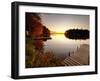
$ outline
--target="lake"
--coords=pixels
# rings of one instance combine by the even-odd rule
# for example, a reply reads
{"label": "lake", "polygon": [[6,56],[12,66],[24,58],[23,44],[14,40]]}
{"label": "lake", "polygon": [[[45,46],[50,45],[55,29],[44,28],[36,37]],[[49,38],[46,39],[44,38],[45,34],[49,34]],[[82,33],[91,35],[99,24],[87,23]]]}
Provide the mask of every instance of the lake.
{"label": "lake", "polygon": [[54,53],[56,57],[60,58],[65,57],[69,55],[69,53],[74,53],[72,52],[78,51],[76,50],[80,48],[80,45],[85,44],[89,44],[89,39],[83,40],[73,40],[66,37],[65,36],[64,34],[51,34],[51,38],[53,38],[44,42],[44,52],[48,52],[49,51],[53,53],[53,55]]}

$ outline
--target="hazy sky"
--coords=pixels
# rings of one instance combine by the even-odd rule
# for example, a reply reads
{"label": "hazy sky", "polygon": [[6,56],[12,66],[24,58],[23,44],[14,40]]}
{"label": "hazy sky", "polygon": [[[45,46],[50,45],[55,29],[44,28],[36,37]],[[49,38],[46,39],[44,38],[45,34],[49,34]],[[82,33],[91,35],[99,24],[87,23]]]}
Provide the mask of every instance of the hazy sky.
{"label": "hazy sky", "polygon": [[52,31],[60,32],[64,32],[69,29],[77,28],[82,29],[89,29],[89,15],[78,15],[64,14],[48,14],[44,13],[46,14],[40,14],[40,16],[42,19],[43,24]]}

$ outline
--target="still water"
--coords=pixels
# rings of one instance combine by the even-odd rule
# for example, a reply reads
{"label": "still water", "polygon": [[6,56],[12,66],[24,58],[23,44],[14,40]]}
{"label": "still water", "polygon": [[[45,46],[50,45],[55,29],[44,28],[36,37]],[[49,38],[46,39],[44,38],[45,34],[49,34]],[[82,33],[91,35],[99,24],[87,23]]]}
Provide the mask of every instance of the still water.
{"label": "still water", "polygon": [[74,40],[66,38],[64,34],[52,34],[51,37],[53,39],[48,40],[45,42],[44,43],[44,51],[47,52],[48,52],[48,51],[53,53],[53,55],[54,53],[56,57],[57,55],[58,59],[60,57],[64,57],[68,56],[69,53],[73,53],[74,52],[81,47],[80,46],[80,45],[85,44],[89,44],[89,39],[83,40]]}

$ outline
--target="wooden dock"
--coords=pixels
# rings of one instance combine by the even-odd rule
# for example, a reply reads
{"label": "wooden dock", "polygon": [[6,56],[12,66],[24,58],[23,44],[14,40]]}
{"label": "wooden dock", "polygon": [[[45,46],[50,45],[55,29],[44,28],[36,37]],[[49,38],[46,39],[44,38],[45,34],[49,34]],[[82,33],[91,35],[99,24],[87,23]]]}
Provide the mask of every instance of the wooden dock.
{"label": "wooden dock", "polygon": [[85,65],[89,65],[89,59],[90,61],[89,56],[89,45],[81,45],[79,49],[75,52],[71,54],[68,54],[70,55],[66,57],[62,62],[63,65],[68,66],[76,66]]}

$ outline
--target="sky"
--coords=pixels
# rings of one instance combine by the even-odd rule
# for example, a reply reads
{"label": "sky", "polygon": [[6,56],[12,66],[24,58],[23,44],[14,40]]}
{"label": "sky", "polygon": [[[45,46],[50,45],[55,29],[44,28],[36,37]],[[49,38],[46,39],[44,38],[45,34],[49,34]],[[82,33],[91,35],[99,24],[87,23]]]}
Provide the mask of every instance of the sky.
{"label": "sky", "polygon": [[49,30],[61,33],[63,33],[67,30],[70,29],[74,29],[72,28],[76,29],[78,28],[79,29],[89,29],[89,15],[81,15],[67,14],[55,14],[45,13],[41,13],[40,16],[42,18],[42,22],[48,29],[49,27]]}

